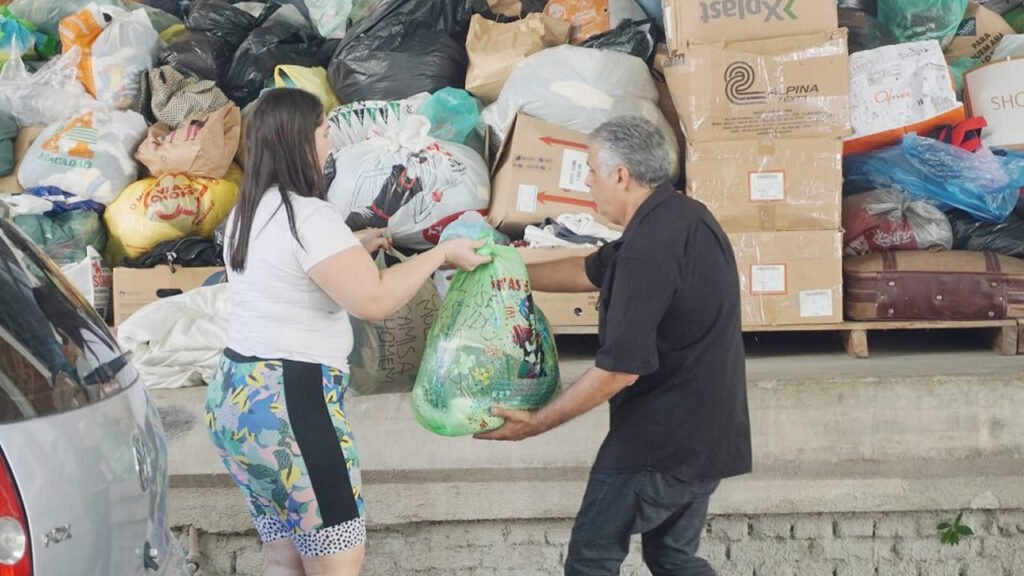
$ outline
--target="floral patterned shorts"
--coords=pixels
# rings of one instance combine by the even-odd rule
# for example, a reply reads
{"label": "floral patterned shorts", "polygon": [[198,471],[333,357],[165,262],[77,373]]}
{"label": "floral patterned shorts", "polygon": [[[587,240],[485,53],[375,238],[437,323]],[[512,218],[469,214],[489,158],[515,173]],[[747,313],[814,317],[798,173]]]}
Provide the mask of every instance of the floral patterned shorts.
{"label": "floral patterned shorts", "polygon": [[208,388],[206,415],[209,434],[232,478],[245,495],[262,541],[267,542],[290,538],[301,555],[308,557],[331,555],[364,544],[366,536],[359,460],[343,404],[349,376],[329,366],[286,360],[270,360],[247,357],[226,349],[218,372]]}

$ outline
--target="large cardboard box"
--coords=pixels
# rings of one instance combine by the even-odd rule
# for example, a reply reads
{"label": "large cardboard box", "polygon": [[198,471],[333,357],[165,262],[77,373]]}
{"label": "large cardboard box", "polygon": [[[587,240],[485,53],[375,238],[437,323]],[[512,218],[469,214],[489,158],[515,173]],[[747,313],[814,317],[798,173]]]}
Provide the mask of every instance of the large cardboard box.
{"label": "large cardboard box", "polygon": [[982,134],[985,144],[995,147],[1004,147],[1024,149],[1024,58],[991,63],[975,69],[967,73],[964,80],[964,99],[970,116],[980,116],[986,119],[988,126],[984,129]]}
{"label": "large cardboard box", "polygon": [[690,42],[724,42],[773,38],[829,31],[838,28],[838,16],[836,3],[828,0],[664,0],[664,19],[668,43],[673,52],[682,52]]}
{"label": "large cardboard box", "polygon": [[685,145],[686,139],[665,78],[664,69],[670,58],[668,52],[667,45],[659,44],[656,49],[652,69],[652,73],[659,96],[658,106],[676,136],[675,148],[681,153]]}
{"label": "large cardboard box", "polygon": [[[599,292],[577,293],[555,293],[533,292],[534,302],[544,313],[550,324],[555,331],[566,328],[597,327],[599,323]],[[527,265],[536,264],[572,258],[585,257],[594,252],[595,248],[520,248],[518,251]]]}
{"label": "large cardboard box", "polygon": [[841,228],[842,162],[842,142],[834,139],[791,139],[708,143],[690,145],[687,152],[687,194],[708,206],[725,230],[732,232],[761,231],[834,230]]}
{"label": "large cardboard box", "polygon": [[811,231],[807,232],[767,232],[728,234],[736,256],[741,283],[742,318],[744,327],[839,323],[843,318],[842,233],[838,231]]}
{"label": "large cardboard box", "polygon": [[596,205],[585,182],[588,174],[587,157],[588,148],[586,135],[521,114],[516,117],[514,126],[499,155],[492,181],[492,194],[489,215],[490,222],[504,232],[514,235],[521,235],[526,226],[539,224],[549,217],[553,218],[565,213],[589,213],[595,215],[599,223],[609,224],[596,213]]}
{"label": "large cardboard box", "polygon": [[226,281],[225,269],[221,267],[171,268],[167,266],[160,266],[150,269],[139,269],[118,267],[113,270],[114,314],[114,322],[117,327],[131,315],[148,304],[162,298],[178,295],[194,288],[213,285]]}
{"label": "large cardboard box", "polygon": [[826,33],[766,40],[720,44],[693,44],[667,64],[665,71],[667,83],[689,142],[706,142],[763,138],[840,138],[850,134],[847,30],[841,29]]}
{"label": "large cardboard box", "polygon": [[1000,14],[975,2],[970,2],[963,20],[955,36],[945,50],[946,61],[951,64],[962,58],[973,58],[985,63],[991,61],[993,53],[1004,36],[1015,34],[1014,30]]}

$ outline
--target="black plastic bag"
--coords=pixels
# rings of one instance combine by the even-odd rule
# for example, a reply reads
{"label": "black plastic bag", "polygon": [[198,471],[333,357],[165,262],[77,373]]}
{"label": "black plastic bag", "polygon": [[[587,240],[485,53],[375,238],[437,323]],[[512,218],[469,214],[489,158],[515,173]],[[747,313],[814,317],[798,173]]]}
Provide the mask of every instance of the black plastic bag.
{"label": "black plastic bag", "polygon": [[471,17],[470,0],[386,0],[373,14],[357,24],[340,43],[329,66],[329,77],[334,91],[343,102],[401,99],[423,91],[434,92],[447,86],[463,88],[468,61],[464,45]]}
{"label": "black plastic bag", "polygon": [[867,14],[877,19],[878,1],[876,0],[838,0],[837,4],[839,9],[843,9],[859,11]]}
{"label": "black plastic bag", "polygon": [[487,0],[472,0],[471,7],[473,14],[478,14],[487,19],[500,23],[509,23],[517,21],[533,13],[542,13],[547,6],[548,0],[523,0],[521,3],[521,10],[519,16],[510,16],[494,12]]}
{"label": "black plastic bag", "polygon": [[848,44],[850,53],[854,53],[886,46],[897,44],[898,40],[887,26],[866,12],[842,7],[839,10],[839,26],[847,28],[849,32]]}
{"label": "black plastic bag", "polygon": [[210,80],[218,83],[226,76],[231,66],[234,49],[225,41],[219,38],[202,33],[188,32],[173,40],[161,54],[159,58],[159,66],[169,65],[182,74],[194,77],[201,80]]}
{"label": "black plastic bag", "polygon": [[[187,28],[192,31],[204,33],[222,40],[233,50],[238,48],[269,14],[264,14],[259,17],[250,14],[223,0],[203,0],[198,2],[192,2],[185,11],[184,22]],[[278,5],[268,5],[265,12],[276,10]]]}
{"label": "black plastic bag", "polygon": [[330,69],[330,80],[335,92],[343,102],[355,102],[369,100],[379,100],[388,101],[399,100],[424,92],[434,93],[445,87],[464,88],[468,59],[464,45],[452,40],[444,32],[420,31],[408,36],[399,46],[389,50],[375,49],[367,44],[360,44],[349,50],[343,58],[333,60]]}
{"label": "black plastic bag", "polygon": [[177,0],[137,0],[141,3],[161,10],[176,17],[181,18],[183,14],[181,3]]}
{"label": "black plastic bag", "polygon": [[626,19],[613,29],[603,33],[593,36],[583,43],[581,47],[616,51],[634,55],[646,61],[650,59],[654,52],[655,42],[652,32],[653,19],[635,21]]}
{"label": "black plastic bag", "polygon": [[993,223],[981,222],[973,218],[969,213],[959,210],[952,211],[947,214],[953,230],[954,242],[953,248],[957,250],[978,251],[989,251],[1004,255],[1020,258],[1024,258],[1024,199],[1017,206],[1014,212],[1002,223]]}
{"label": "black plastic bag", "polygon": [[224,266],[223,253],[223,246],[213,240],[200,237],[187,237],[181,239],[166,241],[159,244],[146,254],[135,260],[127,260],[121,265],[129,268],[151,268],[162,265],[182,267],[207,267]]}
{"label": "black plastic bag", "polygon": [[325,67],[331,54],[331,45],[310,26],[297,26],[290,21],[270,21],[256,30],[238,48],[224,82],[225,93],[242,108],[257,99],[267,80],[272,77],[277,66],[285,64],[312,67]]}

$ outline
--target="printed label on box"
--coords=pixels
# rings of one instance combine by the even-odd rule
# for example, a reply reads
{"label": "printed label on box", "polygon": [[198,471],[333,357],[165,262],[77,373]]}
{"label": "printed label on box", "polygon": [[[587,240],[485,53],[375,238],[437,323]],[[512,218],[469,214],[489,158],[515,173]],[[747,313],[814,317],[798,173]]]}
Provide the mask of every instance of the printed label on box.
{"label": "printed label on box", "polygon": [[800,291],[800,314],[802,318],[816,318],[833,316],[833,298],[831,290],[810,290],[810,291]]}
{"label": "printed label on box", "polygon": [[758,172],[749,174],[749,194],[750,200],[755,202],[776,201],[780,201],[785,200],[785,172],[777,171],[779,172]]}
{"label": "printed label on box", "polygon": [[517,211],[527,213],[537,213],[538,189],[536,186],[524,185],[520,185],[518,189],[517,204]]}
{"label": "printed label on box", "polygon": [[787,292],[786,281],[786,264],[778,265],[757,265],[751,266],[751,294],[755,295],[762,294],[784,294]]}
{"label": "printed label on box", "polygon": [[561,189],[566,190],[584,193],[590,193],[590,188],[585,184],[589,169],[587,162],[588,157],[586,152],[566,149],[563,153],[561,177],[559,185]]}

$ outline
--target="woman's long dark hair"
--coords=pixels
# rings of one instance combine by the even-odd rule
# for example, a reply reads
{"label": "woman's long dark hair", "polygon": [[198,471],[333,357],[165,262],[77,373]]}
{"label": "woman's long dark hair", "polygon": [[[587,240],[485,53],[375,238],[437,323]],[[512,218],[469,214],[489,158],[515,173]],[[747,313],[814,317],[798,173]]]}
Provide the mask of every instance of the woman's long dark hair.
{"label": "woman's long dark hair", "polygon": [[266,193],[274,186],[278,188],[282,205],[285,209],[292,235],[300,243],[289,193],[304,197],[326,198],[324,175],[317,157],[315,135],[324,118],[323,103],[315,96],[299,89],[281,88],[268,91],[254,105],[245,122],[246,170],[242,188],[230,232],[229,266],[235,271],[244,272],[257,208]]}

